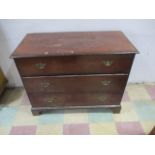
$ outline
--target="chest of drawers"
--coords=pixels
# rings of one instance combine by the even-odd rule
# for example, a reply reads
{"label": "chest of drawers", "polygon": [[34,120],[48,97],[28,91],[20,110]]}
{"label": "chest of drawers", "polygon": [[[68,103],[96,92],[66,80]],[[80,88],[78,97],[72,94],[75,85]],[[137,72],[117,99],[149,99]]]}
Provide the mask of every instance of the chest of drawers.
{"label": "chest of drawers", "polygon": [[37,33],[27,34],[23,40],[12,55],[22,79],[23,83],[32,106],[32,113],[36,115],[45,110],[71,108],[110,108],[119,113],[121,106],[121,101],[128,78],[135,55],[137,53],[137,49],[132,45],[122,32],[116,31],[106,31],[104,32],[72,32],[50,33]]}

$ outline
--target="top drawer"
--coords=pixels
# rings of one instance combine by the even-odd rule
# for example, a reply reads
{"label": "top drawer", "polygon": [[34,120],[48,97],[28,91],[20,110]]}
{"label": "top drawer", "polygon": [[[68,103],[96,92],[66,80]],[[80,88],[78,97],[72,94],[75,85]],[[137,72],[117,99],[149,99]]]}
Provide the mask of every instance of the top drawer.
{"label": "top drawer", "polygon": [[32,58],[19,58],[15,59],[16,64],[22,76],[33,76],[38,75],[36,76],[47,75],[57,75],[78,74],[91,74],[100,73],[104,74],[121,73],[129,73],[132,63],[134,56],[134,54],[123,54],[114,55],[116,54],[112,55],[103,55],[79,56],[61,56]]}

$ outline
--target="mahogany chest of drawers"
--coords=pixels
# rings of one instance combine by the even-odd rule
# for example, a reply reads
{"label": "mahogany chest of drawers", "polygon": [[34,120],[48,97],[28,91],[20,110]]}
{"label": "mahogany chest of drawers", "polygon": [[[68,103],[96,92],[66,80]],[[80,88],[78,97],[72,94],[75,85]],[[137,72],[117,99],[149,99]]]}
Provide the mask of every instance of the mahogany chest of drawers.
{"label": "mahogany chest of drawers", "polygon": [[121,105],[121,101],[135,55],[138,51],[129,41],[122,32],[116,31],[106,31],[104,32],[72,32],[50,33],[39,33],[27,34],[23,40],[12,55],[14,59],[32,106],[32,113],[36,115],[45,110],[69,108],[110,108],[115,111],[119,112]]}

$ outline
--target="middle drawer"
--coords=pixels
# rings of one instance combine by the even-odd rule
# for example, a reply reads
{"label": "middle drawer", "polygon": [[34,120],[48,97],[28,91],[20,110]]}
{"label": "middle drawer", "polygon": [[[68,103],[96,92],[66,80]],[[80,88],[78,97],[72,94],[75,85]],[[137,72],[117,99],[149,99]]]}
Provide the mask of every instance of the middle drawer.
{"label": "middle drawer", "polygon": [[24,77],[23,80],[26,90],[30,93],[44,92],[44,93],[48,92],[57,93],[77,93],[88,92],[105,92],[103,91],[110,92],[120,92],[124,91],[124,90],[128,76],[127,74],[114,74],[116,75],[108,74],[99,74],[95,75],[73,75],[55,76],[51,76],[31,77]]}

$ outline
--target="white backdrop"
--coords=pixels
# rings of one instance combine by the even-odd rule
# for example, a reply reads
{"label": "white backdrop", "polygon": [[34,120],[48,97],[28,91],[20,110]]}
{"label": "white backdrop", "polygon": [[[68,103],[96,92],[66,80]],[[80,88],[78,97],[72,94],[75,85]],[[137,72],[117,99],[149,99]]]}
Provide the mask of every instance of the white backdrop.
{"label": "white backdrop", "polygon": [[22,83],[13,61],[9,57],[16,47],[24,37],[26,33],[37,32],[47,32],[70,31],[94,31],[115,30],[120,30],[124,32],[129,39],[136,47],[140,52],[136,57],[134,62],[129,80],[129,82],[135,83],[146,82],[155,82],[155,20],[0,20],[0,65],[9,81],[8,86],[22,86]]}

